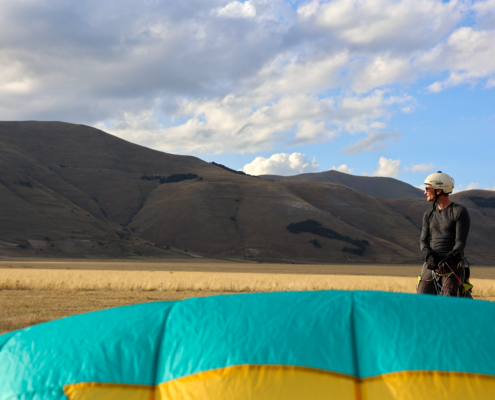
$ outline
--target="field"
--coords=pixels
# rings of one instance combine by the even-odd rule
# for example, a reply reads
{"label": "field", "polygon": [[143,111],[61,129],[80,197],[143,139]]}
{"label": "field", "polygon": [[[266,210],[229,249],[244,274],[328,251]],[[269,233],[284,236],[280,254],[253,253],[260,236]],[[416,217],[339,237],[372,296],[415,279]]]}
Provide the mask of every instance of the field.
{"label": "field", "polygon": [[[110,262],[88,261],[0,261],[0,333],[67,316],[106,308],[151,301],[175,300],[187,298],[213,295],[255,292],[301,290],[376,290],[414,293],[420,267],[407,265],[326,265],[304,264],[259,264],[229,260],[190,260],[156,261],[143,262],[124,260]],[[472,268],[475,299],[495,300],[495,268]]]}

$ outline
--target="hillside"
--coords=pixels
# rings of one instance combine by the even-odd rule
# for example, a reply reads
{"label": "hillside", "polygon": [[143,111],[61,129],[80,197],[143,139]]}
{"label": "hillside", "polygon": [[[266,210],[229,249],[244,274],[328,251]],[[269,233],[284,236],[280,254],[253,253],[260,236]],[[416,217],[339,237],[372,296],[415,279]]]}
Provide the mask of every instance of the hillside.
{"label": "hillside", "polygon": [[260,175],[261,178],[294,183],[333,183],[340,184],[359,191],[366,195],[382,199],[405,199],[424,198],[423,192],[419,189],[404,182],[392,178],[382,177],[371,177],[351,175],[333,170],[316,173],[308,173],[291,176],[265,175]]}
{"label": "hillside", "polygon": [[[167,154],[130,143],[91,127],[55,122],[0,122],[0,256],[30,256],[37,255],[84,257],[183,257],[194,256],[336,262],[371,262],[388,263],[419,262],[418,242],[421,216],[429,205],[423,200],[379,199],[338,183],[278,181],[240,175],[193,157]],[[487,216],[473,218],[473,246],[495,262],[487,238],[492,237],[495,215],[488,210],[480,211],[475,206],[467,205]],[[382,181],[390,196],[406,184],[394,179],[358,177],[369,181],[379,189]],[[314,219],[320,228],[291,234],[287,226]],[[167,183],[185,177],[193,179]]]}
{"label": "hillside", "polygon": [[[143,175],[157,174],[166,176],[183,171],[200,174],[205,170],[211,170],[210,175],[227,173],[196,158],[167,154],[132,144],[98,130],[84,126],[54,122],[0,122],[0,245],[0,251],[13,255],[15,245],[25,246],[36,253],[54,256],[62,254],[79,255],[98,254],[119,255],[133,253],[145,243],[130,231],[126,226],[142,206],[147,197],[159,184],[159,180],[142,180]],[[158,248],[142,250],[154,254],[173,254]]]}

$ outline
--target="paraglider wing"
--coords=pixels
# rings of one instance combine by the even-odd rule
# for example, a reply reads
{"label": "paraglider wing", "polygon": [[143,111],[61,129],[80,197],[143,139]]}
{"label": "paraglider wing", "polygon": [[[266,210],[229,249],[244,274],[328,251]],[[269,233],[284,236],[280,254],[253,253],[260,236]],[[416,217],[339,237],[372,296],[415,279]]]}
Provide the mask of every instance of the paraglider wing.
{"label": "paraglider wing", "polygon": [[492,341],[495,304],[462,299],[375,292],[320,291],[231,295],[135,305],[75,316],[35,326],[0,336],[0,399],[88,399],[155,400],[298,399],[423,399],[492,398],[495,391],[495,346]]}

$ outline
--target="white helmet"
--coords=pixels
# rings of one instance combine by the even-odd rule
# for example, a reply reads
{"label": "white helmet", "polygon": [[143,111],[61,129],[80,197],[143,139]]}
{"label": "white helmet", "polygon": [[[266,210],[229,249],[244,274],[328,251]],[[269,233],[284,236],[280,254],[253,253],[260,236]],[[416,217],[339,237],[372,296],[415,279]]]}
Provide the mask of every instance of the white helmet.
{"label": "white helmet", "polygon": [[435,189],[443,189],[444,193],[449,194],[453,192],[454,186],[454,179],[448,175],[439,171],[436,173],[431,174],[425,179],[424,184],[429,184]]}

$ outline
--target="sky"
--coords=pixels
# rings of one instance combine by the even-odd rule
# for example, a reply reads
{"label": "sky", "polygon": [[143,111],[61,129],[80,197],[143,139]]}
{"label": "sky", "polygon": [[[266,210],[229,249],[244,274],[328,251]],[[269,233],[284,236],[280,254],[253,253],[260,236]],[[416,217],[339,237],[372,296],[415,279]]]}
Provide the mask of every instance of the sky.
{"label": "sky", "polygon": [[9,0],[0,2],[0,120],[25,120],[60,121],[90,125],[129,141],[168,153],[192,155],[252,174],[292,175],[333,169],[354,175],[389,176],[419,187],[428,174],[441,170],[454,177],[457,191],[477,188],[495,190],[495,0],[352,0],[310,1],[257,0],[239,1],[217,0],[183,0],[179,1],[135,0]]}

